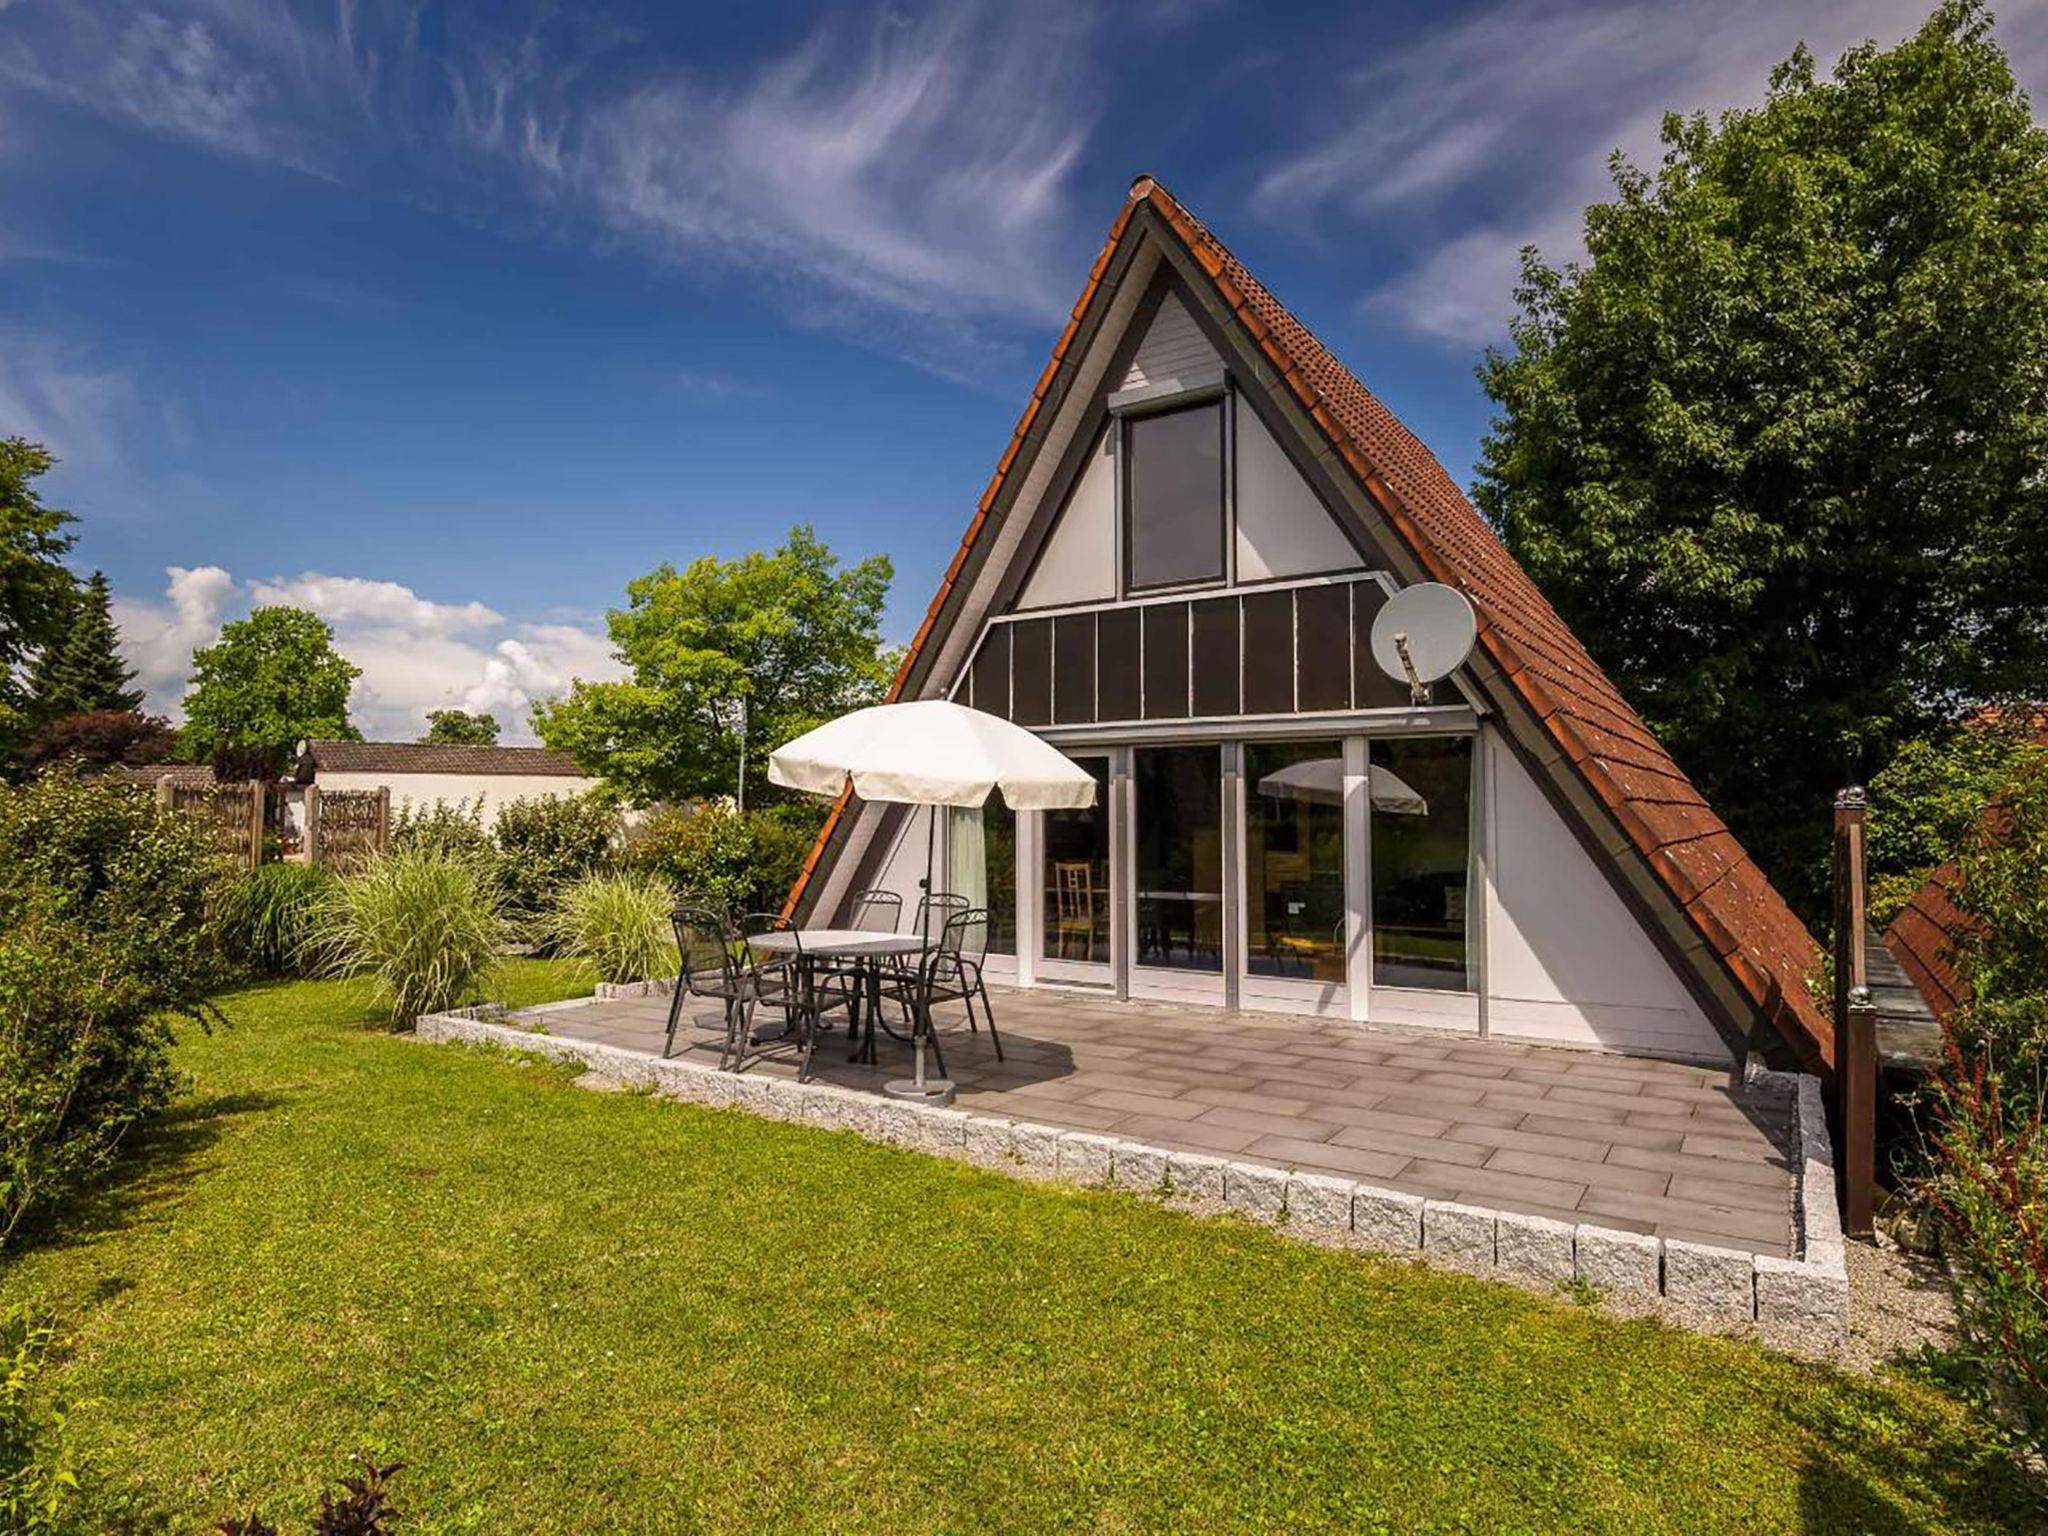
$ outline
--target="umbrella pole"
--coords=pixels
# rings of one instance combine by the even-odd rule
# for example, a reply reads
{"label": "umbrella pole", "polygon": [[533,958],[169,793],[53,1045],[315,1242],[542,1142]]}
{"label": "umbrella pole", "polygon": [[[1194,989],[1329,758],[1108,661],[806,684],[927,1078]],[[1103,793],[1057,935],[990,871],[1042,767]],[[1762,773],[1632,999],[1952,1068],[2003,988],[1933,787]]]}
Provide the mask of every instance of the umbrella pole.
{"label": "umbrella pole", "polygon": [[[884,1084],[884,1093],[891,1097],[940,1105],[952,1103],[955,1093],[955,1084],[945,1079],[928,1080],[926,1066],[927,1033],[931,1027],[927,999],[921,996],[918,1005],[919,1017],[914,1023],[914,1074],[911,1080],[895,1080]],[[919,936],[928,952],[930,942],[929,927],[931,885],[935,859],[937,804],[929,806],[925,873],[921,886]],[[920,953],[920,983],[930,964],[929,953]]]}

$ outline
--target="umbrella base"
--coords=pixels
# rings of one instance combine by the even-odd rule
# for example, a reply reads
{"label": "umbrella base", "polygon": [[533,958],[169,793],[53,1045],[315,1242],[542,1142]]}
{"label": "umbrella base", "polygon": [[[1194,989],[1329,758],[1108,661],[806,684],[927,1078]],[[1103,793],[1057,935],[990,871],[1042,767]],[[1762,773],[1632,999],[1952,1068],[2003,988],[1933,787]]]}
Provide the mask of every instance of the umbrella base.
{"label": "umbrella base", "polygon": [[943,1107],[953,1102],[956,1092],[955,1084],[946,1079],[932,1078],[919,1082],[913,1079],[891,1080],[883,1086],[883,1093],[891,1098]]}

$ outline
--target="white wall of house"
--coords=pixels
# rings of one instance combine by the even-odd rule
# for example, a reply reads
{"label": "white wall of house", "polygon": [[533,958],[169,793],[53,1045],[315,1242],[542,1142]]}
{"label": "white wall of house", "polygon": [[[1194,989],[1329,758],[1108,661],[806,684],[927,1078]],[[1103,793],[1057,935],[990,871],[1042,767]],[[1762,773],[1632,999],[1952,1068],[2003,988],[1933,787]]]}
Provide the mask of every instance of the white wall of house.
{"label": "white wall of house", "polygon": [[400,773],[332,772],[318,772],[315,782],[322,793],[389,788],[394,816],[403,805],[422,811],[437,803],[472,805],[482,796],[482,818],[486,829],[494,825],[499,807],[514,800],[577,796],[597,787],[597,778],[554,775],[457,775]]}
{"label": "white wall of house", "polygon": [[1191,312],[1176,293],[1164,296],[1143,339],[1139,343],[1119,388],[1130,389],[1163,384],[1184,376],[1220,368],[1222,359],[1207,340]]}
{"label": "white wall of house", "polygon": [[1236,424],[1236,560],[1238,581],[1250,582],[1359,569],[1366,563],[1249,405],[1240,401],[1233,413]]}
{"label": "white wall of house", "polygon": [[1116,596],[1117,529],[1116,518],[1116,462],[1105,431],[1098,439],[1020,597],[1019,607],[1032,608],[1111,600]]}
{"label": "white wall of house", "polygon": [[1729,1049],[1634,915],[1509,748],[1489,727],[1483,755],[1487,847],[1484,927],[1487,1028],[1495,1036],[1591,1045],[1619,1051],[1728,1061]]}

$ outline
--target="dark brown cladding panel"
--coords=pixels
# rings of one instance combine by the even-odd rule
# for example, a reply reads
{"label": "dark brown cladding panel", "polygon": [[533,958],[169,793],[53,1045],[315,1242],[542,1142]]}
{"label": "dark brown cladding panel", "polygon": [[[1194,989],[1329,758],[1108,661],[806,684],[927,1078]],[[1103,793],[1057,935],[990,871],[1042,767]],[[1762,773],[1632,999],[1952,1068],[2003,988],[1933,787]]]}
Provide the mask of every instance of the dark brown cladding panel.
{"label": "dark brown cladding panel", "polygon": [[1243,599],[1243,712],[1250,715],[1292,713],[1296,709],[1294,694],[1295,652],[1294,625],[1294,593],[1287,590],[1247,593]]}
{"label": "dark brown cladding panel", "polygon": [[1199,717],[1241,714],[1239,680],[1240,644],[1238,599],[1234,596],[1200,600],[1192,604],[1192,668],[1193,713]]}
{"label": "dark brown cladding panel", "polygon": [[972,708],[1007,719],[1011,717],[1010,690],[1011,625],[991,625],[985,635],[972,667],[970,679]]}
{"label": "dark brown cladding panel", "polygon": [[1145,719],[1178,719],[1188,717],[1188,604],[1168,603],[1143,607],[1143,667],[1144,689],[1143,712]]}
{"label": "dark brown cladding panel", "polygon": [[1053,625],[1053,720],[1059,724],[1089,724],[1096,720],[1096,644],[1097,616],[1093,613],[1058,616]]}
{"label": "dark brown cladding panel", "polygon": [[1098,719],[1110,721],[1139,719],[1141,712],[1141,610],[1125,608],[1102,611],[1098,617],[1097,635]]}
{"label": "dark brown cladding panel", "polygon": [[1348,627],[1352,588],[1347,585],[1326,585],[1300,588],[1294,593],[1297,613],[1298,696],[1297,707],[1301,712],[1340,711],[1349,708],[1351,647]]}
{"label": "dark brown cladding panel", "polygon": [[1353,620],[1354,688],[1353,708],[1408,708],[1411,702],[1407,685],[1388,676],[1373,659],[1370,642],[1373,619],[1386,602],[1386,592],[1375,583],[1360,583],[1353,588],[1355,609]]}
{"label": "dark brown cladding panel", "polygon": [[1029,728],[1051,724],[1052,642],[1052,622],[1047,618],[1014,623],[1012,678],[1012,720]]}

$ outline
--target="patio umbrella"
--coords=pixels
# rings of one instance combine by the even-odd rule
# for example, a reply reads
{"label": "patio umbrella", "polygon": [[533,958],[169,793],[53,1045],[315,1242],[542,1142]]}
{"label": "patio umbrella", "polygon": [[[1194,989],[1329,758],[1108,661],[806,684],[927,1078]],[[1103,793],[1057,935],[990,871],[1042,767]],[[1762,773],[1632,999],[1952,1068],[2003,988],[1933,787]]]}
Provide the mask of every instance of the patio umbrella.
{"label": "patio umbrella", "polygon": [[[862,800],[929,806],[924,890],[929,894],[938,806],[979,807],[999,788],[1010,809],[1081,809],[1095,804],[1096,782],[1091,774],[1025,728],[950,701],[930,700],[876,706],[855,711],[806,733],[770,754],[768,777],[777,786],[833,796],[849,785]],[[900,1097],[950,1100],[950,1083],[926,1083],[923,1035],[917,1040],[915,1078],[909,1083],[891,1082],[886,1090]]]}
{"label": "patio umbrella", "polygon": [[[1324,757],[1297,762],[1260,778],[1255,785],[1259,793],[1269,797],[1335,805],[1342,803],[1344,771],[1341,757]],[[1387,768],[1372,764],[1368,770],[1372,808],[1388,815],[1428,815],[1427,799]]]}

